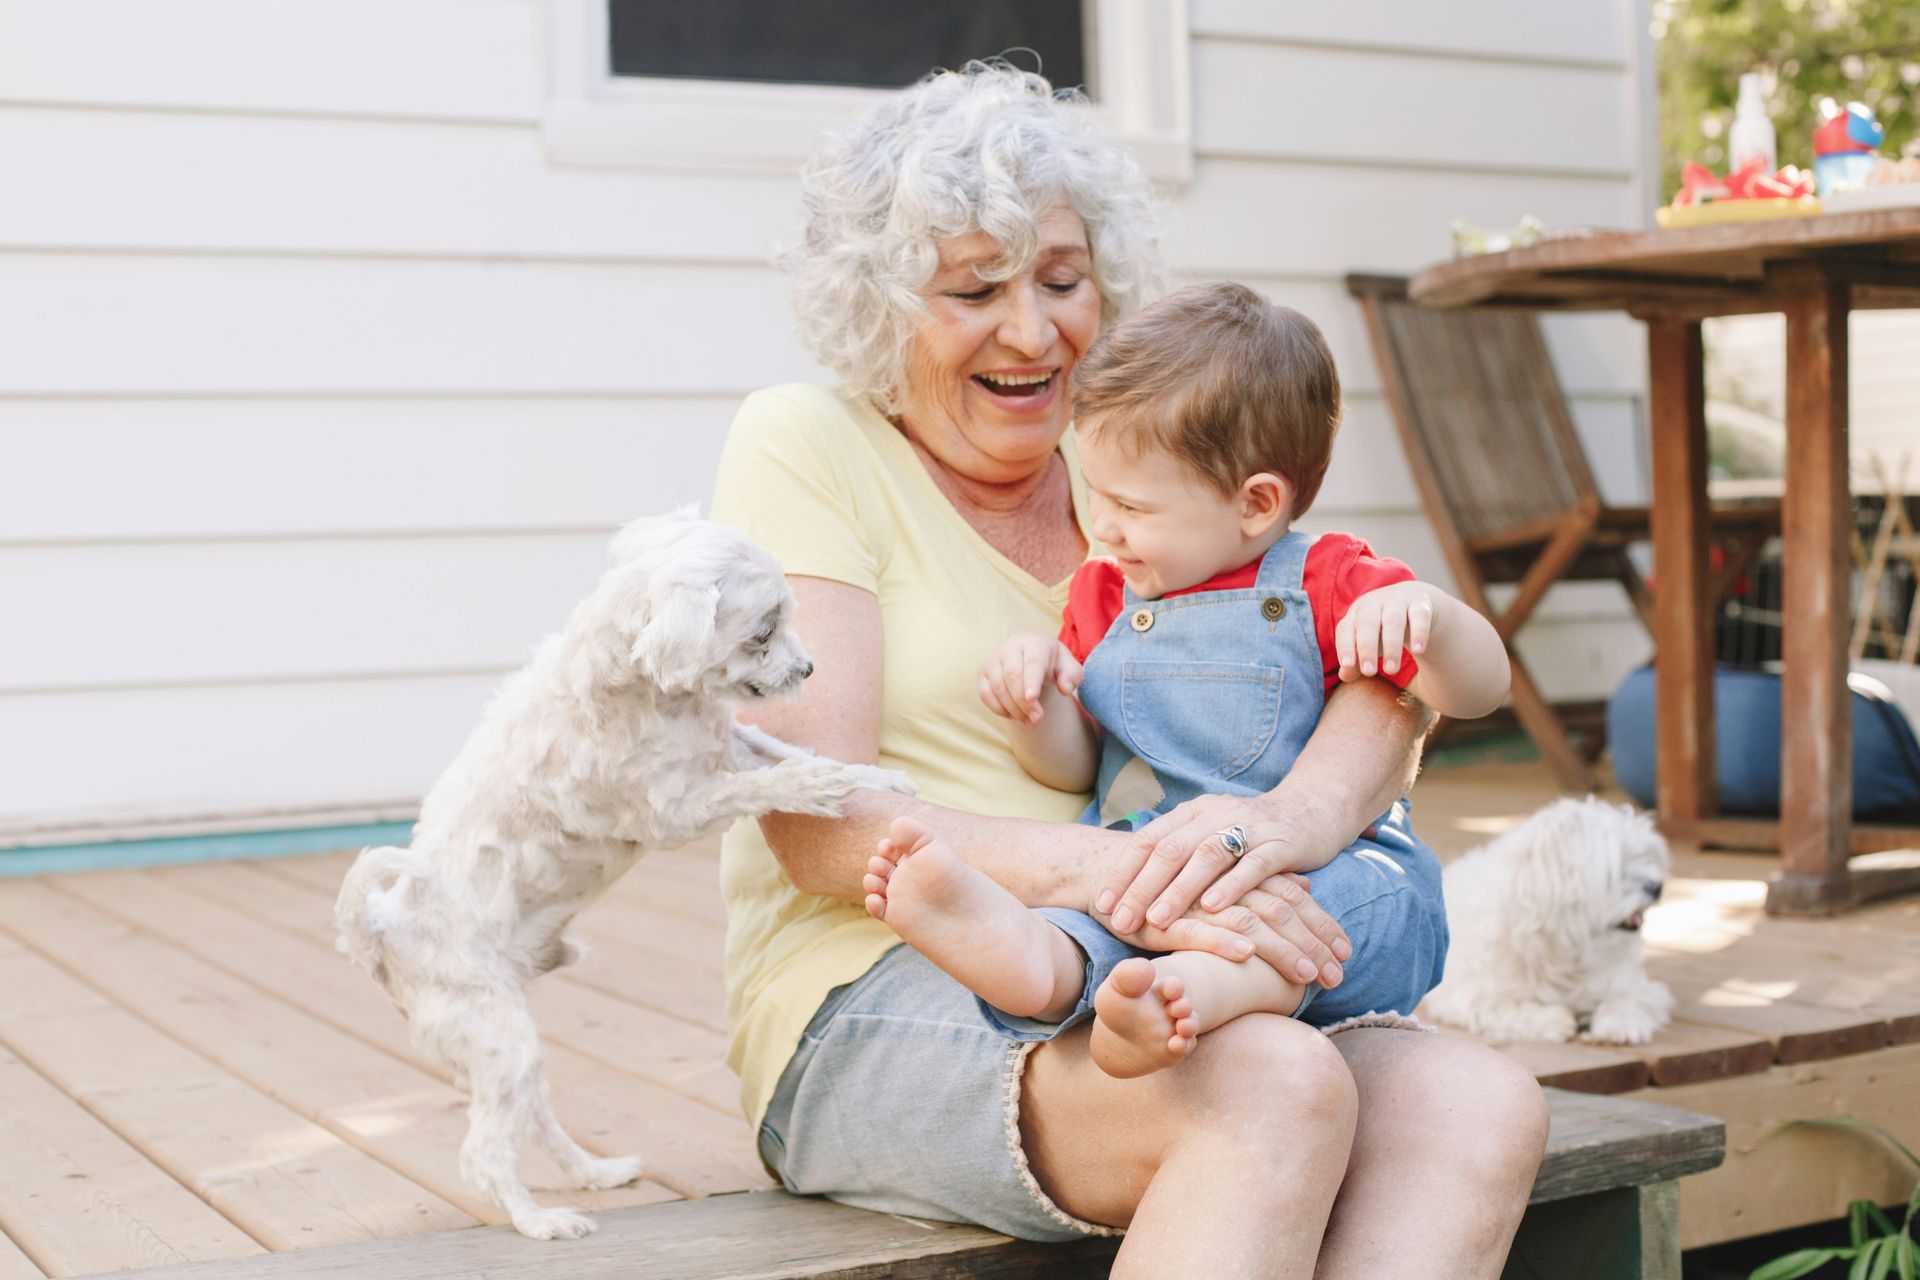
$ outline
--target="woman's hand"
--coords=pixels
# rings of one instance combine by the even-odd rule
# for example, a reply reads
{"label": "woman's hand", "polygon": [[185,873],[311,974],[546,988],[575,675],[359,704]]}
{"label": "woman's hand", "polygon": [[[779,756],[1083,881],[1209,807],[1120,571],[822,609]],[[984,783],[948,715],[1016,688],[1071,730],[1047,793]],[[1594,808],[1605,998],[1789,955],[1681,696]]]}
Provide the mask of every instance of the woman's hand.
{"label": "woman's hand", "polygon": [[1124,939],[1146,949],[1160,951],[1195,950],[1209,952],[1237,962],[1257,958],[1291,981],[1333,988],[1343,980],[1340,962],[1351,955],[1351,946],[1341,928],[1311,899],[1305,878],[1287,873],[1269,878],[1218,913],[1196,907],[1164,928],[1146,925]]}
{"label": "woman's hand", "polygon": [[[1298,806],[1282,818],[1274,814],[1271,797],[1203,796],[1178,806],[1133,834],[1095,899],[1096,911],[1110,916],[1112,930],[1122,938],[1143,928],[1192,933],[1194,925],[1215,918],[1247,925],[1234,932],[1264,931],[1262,957],[1291,980],[1334,986],[1341,980],[1340,963],[1351,957],[1351,944],[1337,924],[1309,898],[1303,881],[1287,872],[1320,867],[1349,842],[1330,835],[1308,840],[1317,825]],[[1236,860],[1218,835],[1236,824],[1246,832],[1246,849]],[[1226,952],[1206,944],[1171,948]],[[1204,893],[1199,916],[1187,914]]]}

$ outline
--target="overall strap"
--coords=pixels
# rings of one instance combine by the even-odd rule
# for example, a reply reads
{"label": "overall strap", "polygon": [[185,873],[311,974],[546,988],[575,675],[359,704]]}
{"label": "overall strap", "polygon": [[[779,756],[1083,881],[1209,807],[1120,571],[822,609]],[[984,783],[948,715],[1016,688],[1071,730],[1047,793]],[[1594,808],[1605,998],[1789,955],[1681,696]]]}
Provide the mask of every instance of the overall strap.
{"label": "overall strap", "polygon": [[1257,587],[1266,589],[1301,590],[1305,561],[1308,553],[1315,541],[1316,536],[1291,529],[1263,555],[1257,578]]}

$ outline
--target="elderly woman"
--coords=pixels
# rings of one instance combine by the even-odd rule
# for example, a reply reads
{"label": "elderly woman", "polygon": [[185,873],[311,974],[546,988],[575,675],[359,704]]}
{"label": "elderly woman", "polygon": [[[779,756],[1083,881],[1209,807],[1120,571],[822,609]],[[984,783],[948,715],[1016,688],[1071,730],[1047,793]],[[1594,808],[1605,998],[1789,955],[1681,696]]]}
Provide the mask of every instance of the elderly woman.
{"label": "elderly woman", "polygon": [[[1131,835],[1071,824],[1086,797],[1053,791],[1025,775],[975,690],[980,661],[1009,633],[1056,630],[1068,579],[1087,554],[1086,499],[1072,453],[1070,375],[1100,328],[1150,297],[1160,280],[1150,197],[1136,166],[1077,103],[1008,66],[974,64],[889,98],[826,147],[804,174],[805,234],[786,256],[804,338],[843,385],[779,387],[748,398],[726,442],[713,514],[745,529],[784,561],[816,672],[800,699],[761,711],[764,728],[828,755],[905,770],[919,783],[919,800],[866,793],[837,821],[778,815],[734,827],[723,845],[733,1063],[766,1161],[790,1189],[874,1209],[974,1223],[1033,1241],[1126,1230],[1114,1275],[1498,1275],[1545,1143],[1546,1111],[1534,1081],[1505,1057],[1466,1040],[1371,1026],[1330,1036],[1290,1018],[1251,1014],[1209,1033],[1189,1062],[1139,1080],[1110,1079],[1092,1064],[1084,1025],[1036,1045],[1005,1041],[974,1015],[974,999],[860,907],[866,861],[896,813],[926,810],[963,856],[1029,905],[1111,909],[1116,927],[1159,949],[1200,948],[1334,986],[1350,947],[1289,872],[1323,866],[1398,798],[1411,778],[1422,715],[1378,681],[1341,687],[1285,782],[1263,798],[1202,797]],[[1252,847],[1235,863],[1210,834],[1242,824]]]}

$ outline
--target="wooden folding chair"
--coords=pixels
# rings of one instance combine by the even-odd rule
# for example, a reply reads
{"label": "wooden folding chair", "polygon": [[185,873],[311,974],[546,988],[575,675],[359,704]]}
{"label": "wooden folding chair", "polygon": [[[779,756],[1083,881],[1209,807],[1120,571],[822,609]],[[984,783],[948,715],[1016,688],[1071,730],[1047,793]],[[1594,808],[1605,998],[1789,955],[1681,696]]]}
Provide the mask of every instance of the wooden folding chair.
{"label": "wooden folding chair", "polygon": [[[1493,621],[1511,656],[1513,710],[1565,788],[1584,791],[1595,785],[1592,772],[1514,648],[1513,638],[1556,581],[1607,580],[1620,582],[1651,631],[1652,594],[1627,554],[1627,546],[1651,536],[1648,508],[1608,506],[1599,493],[1538,326],[1531,312],[1427,309],[1411,303],[1402,277],[1350,275],[1346,286],[1362,306],[1387,398],[1425,507],[1463,599]],[[1780,527],[1778,502],[1714,505],[1715,535],[1724,551],[1711,592],[1716,602]],[[1518,588],[1504,610],[1491,605],[1485,588],[1506,583]]]}

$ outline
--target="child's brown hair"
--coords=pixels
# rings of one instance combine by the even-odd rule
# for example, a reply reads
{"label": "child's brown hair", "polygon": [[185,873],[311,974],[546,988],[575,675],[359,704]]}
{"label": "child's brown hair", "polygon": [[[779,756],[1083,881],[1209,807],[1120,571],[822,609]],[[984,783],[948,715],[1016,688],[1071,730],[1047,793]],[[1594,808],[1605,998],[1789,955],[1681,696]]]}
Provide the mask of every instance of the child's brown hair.
{"label": "child's brown hair", "polygon": [[1287,479],[1294,489],[1291,519],[1304,514],[1317,494],[1329,461],[1341,411],[1338,374],[1321,331],[1302,313],[1274,304],[1244,285],[1220,283],[1185,287],[1118,324],[1089,347],[1074,376],[1075,418],[1103,433],[1121,431],[1132,453],[1158,448],[1182,460],[1223,493],[1231,496],[1249,476],[1269,470]]}

